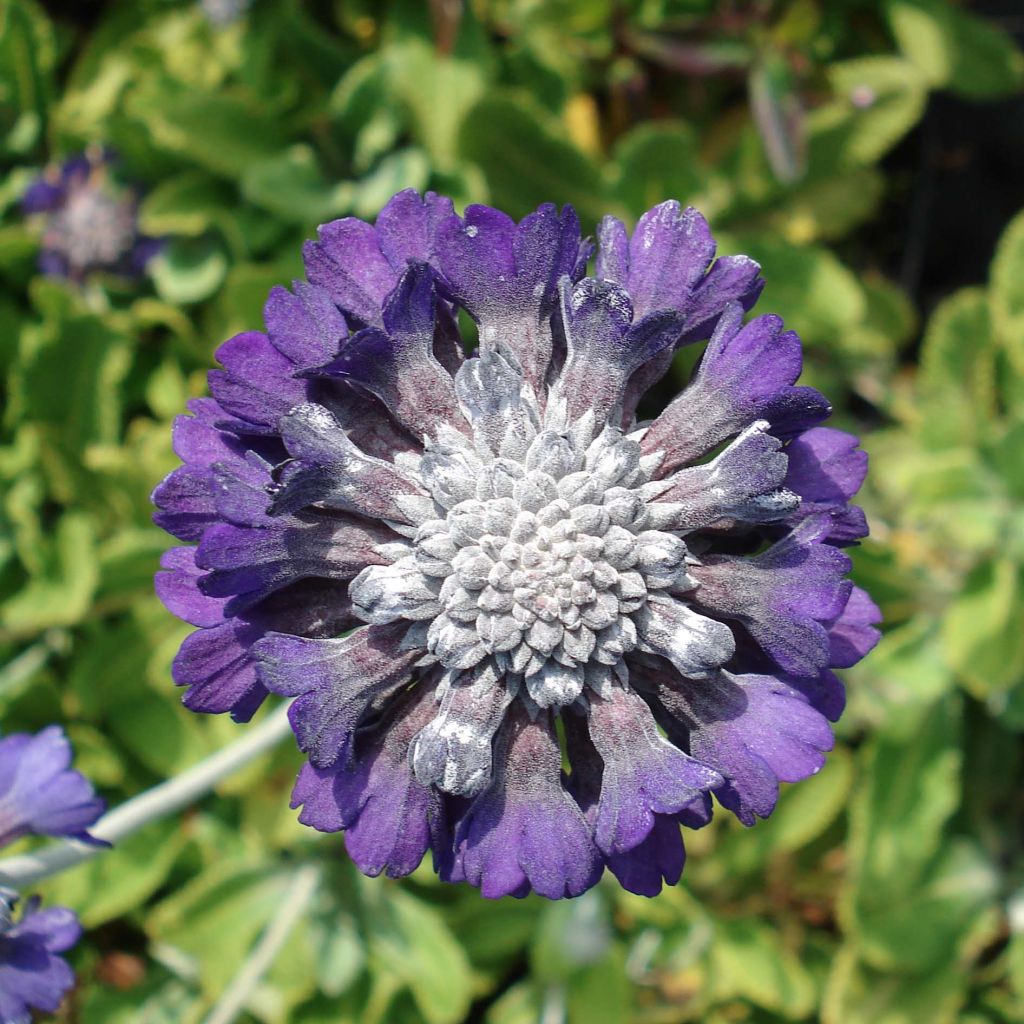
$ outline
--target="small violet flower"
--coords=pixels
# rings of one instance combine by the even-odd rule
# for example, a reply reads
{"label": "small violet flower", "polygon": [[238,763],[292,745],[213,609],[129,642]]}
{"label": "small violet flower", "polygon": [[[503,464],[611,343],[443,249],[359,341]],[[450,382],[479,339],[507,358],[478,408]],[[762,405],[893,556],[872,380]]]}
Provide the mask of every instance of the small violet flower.
{"label": "small violet flower", "polygon": [[0,848],[27,834],[74,838],[88,842],[97,842],[86,831],[105,811],[105,802],[97,797],[89,781],[81,774],[70,767],[72,756],[70,744],[59,726],[50,726],[33,735],[18,733],[0,737]]}
{"label": "small violet flower", "polygon": [[59,167],[51,167],[29,187],[21,203],[25,213],[42,215],[44,222],[39,267],[45,275],[81,281],[92,271],[104,271],[128,277],[140,276],[148,260],[160,249],[161,241],[140,234],[138,226],[138,192],[117,184],[112,175],[114,159],[110,153],[99,149],[91,149],[66,161]]}
{"label": "small violet flower", "polygon": [[[156,583],[165,605],[195,627],[173,664],[187,707],[248,720],[270,692],[294,698],[290,720],[307,760],[293,794],[302,821],[324,831],[343,830],[351,858],[368,874],[406,875],[430,849],[442,878],[478,885],[485,896],[576,896],[594,884],[607,866],[627,889],[650,896],[679,879],[685,854],[679,824],[698,829],[711,818],[711,794],[748,825],[773,811],[780,781],[794,782],[820,770],[845,698],[833,669],[856,663],[877,641],[875,605],[845,578],[851,563],[841,549],[868,533],[862,512],[849,504],[867,469],[854,437],[821,425],[831,407],[815,389],[798,386],[801,342],[771,314],[743,322],[763,286],[757,264],[745,257],[720,257],[703,217],[670,201],[644,214],[632,235],[612,216],[600,224],[595,273],[573,209],[545,205],[518,223],[496,209],[472,205],[461,218],[446,198],[406,191],[391,199],[373,226],[351,218],[329,223],[305,249],[307,280],[272,290],[265,308],[266,332],[241,333],[221,346],[209,390],[175,425],[174,444],[184,463],[155,489],[156,522],[189,545],[168,551]],[[667,371],[676,348],[703,341],[708,343],[686,389],[652,421],[637,421],[638,401]],[[460,308],[477,322],[480,347],[468,352],[458,330]]]}
{"label": "small violet flower", "polygon": [[74,913],[66,908],[56,907],[40,910],[37,897],[27,901],[19,919],[15,921],[13,912],[17,902],[16,894],[0,888],[0,1024],[30,1024],[33,1009],[49,1012],[57,1010],[64,995],[74,984],[74,975],[70,967],[59,955],[72,947],[81,936],[81,928]]}
{"label": "small violet flower", "polygon": [[[71,748],[60,727],[51,726],[34,735],[13,734],[0,738],[0,848],[28,833],[97,842],[87,831],[105,810],[104,800],[97,798],[88,780],[70,768]],[[0,1024],[29,1024],[32,1009],[55,1012],[65,992],[74,985],[74,976],[69,966],[57,955],[73,947],[82,932],[74,912],[59,906],[40,911],[38,898],[28,900],[17,920],[14,912],[19,899],[17,894],[0,886]]]}

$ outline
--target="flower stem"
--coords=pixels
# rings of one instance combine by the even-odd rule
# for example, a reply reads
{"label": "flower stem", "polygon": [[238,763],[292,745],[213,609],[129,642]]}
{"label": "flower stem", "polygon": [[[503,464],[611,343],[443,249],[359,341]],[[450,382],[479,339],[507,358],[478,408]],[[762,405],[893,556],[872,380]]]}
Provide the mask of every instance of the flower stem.
{"label": "flower stem", "polygon": [[[238,740],[178,775],[139,794],[105,814],[89,832],[96,838],[113,844],[149,824],[173,814],[190,805],[235,771],[281,742],[290,732],[286,706],[282,706]],[[0,884],[20,889],[98,856],[107,848],[69,840],[31,853],[0,860]]]}
{"label": "flower stem", "polygon": [[312,899],[320,880],[319,867],[308,863],[297,870],[291,886],[284,896],[277,912],[264,931],[206,1019],[204,1024],[232,1024],[243,1010],[248,999],[285,944],[293,927]]}

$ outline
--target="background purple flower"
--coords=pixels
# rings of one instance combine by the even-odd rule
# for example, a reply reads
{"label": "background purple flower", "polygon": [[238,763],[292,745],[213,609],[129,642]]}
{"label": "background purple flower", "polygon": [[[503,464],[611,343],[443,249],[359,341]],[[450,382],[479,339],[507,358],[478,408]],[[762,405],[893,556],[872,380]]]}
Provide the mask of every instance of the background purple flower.
{"label": "background purple flower", "polygon": [[19,916],[15,911],[17,896],[0,888],[0,1023],[5,1024],[30,1024],[33,1010],[56,1012],[65,993],[74,986],[75,979],[72,970],[60,956],[77,942],[81,934],[81,928],[73,912],[57,906],[40,911],[38,898],[27,901]]}
{"label": "background purple flower", "polygon": [[96,796],[91,784],[81,773],[70,768],[73,751],[60,726],[48,726],[34,736],[23,733],[11,734],[0,738],[0,847],[24,835],[30,834],[65,837],[94,842],[87,830],[105,811],[105,802]]}
{"label": "background purple flower", "polygon": [[[354,860],[369,873],[406,874],[430,848],[442,878],[469,881],[489,896],[578,896],[609,867],[627,889],[650,895],[679,879],[684,853],[678,826],[699,827],[710,819],[712,793],[746,824],[772,811],[781,781],[794,782],[821,769],[843,692],[831,669],[858,661],[877,640],[877,608],[845,579],[850,560],[839,549],[867,532],[862,515],[849,504],[866,468],[855,438],[820,426],[831,407],[819,392],[796,384],[801,368],[800,340],[773,315],[743,321],[763,287],[756,263],[744,257],[720,257],[701,214],[669,201],[644,214],[632,235],[612,217],[601,223],[595,276],[586,276],[592,249],[571,209],[545,205],[518,223],[496,209],[471,205],[460,218],[445,198],[406,191],[393,198],[373,226],[351,218],[325,225],[305,250],[308,281],[270,293],[265,331],[242,334],[221,346],[210,392],[175,428],[176,449],[185,461],[154,492],[158,522],[189,545],[169,553],[156,584],[168,607],[198,627],[174,666],[190,707],[249,718],[269,691],[296,698],[290,714],[300,747],[310,758],[293,795],[303,821],[327,831],[344,829]],[[666,371],[678,347],[708,341],[686,390],[651,422],[636,422],[638,400]],[[460,308],[478,323],[479,349],[467,354],[456,327]]]}
{"label": "background purple flower", "polygon": [[47,168],[43,175],[29,186],[22,200],[22,208],[28,214],[41,216],[44,223],[38,267],[47,275],[81,280],[93,271],[106,271],[125,276],[140,275],[148,261],[160,248],[161,241],[141,234],[138,227],[138,192],[116,182],[112,173],[117,161],[110,152],[96,147],[68,159],[60,165]]}

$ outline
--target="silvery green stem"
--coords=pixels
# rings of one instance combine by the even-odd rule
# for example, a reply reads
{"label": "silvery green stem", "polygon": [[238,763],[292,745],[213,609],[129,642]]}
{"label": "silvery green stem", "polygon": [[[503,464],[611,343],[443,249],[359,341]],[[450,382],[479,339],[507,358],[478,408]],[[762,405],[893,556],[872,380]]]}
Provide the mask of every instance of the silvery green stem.
{"label": "silvery green stem", "polygon": [[244,1009],[246,1002],[284,945],[293,927],[312,899],[320,880],[319,868],[308,863],[297,870],[291,886],[284,896],[276,915],[270,922],[206,1019],[204,1024],[232,1024]]}
{"label": "silvery green stem", "polygon": [[[178,775],[128,800],[104,815],[90,831],[94,837],[114,844],[151,823],[178,812],[207,793],[222,780],[263,753],[271,749],[291,733],[286,705],[277,709],[264,721],[248,730],[243,737]],[[20,889],[93,858],[104,852],[105,847],[68,840],[32,853],[0,860],[0,884]]]}

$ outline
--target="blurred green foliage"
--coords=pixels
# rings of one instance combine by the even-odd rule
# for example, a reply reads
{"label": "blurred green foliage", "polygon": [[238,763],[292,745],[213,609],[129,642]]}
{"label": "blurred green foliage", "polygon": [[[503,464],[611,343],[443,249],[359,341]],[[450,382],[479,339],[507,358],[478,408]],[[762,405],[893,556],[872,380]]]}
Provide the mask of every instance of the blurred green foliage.
{"label": "blurred green foliage", "polygon": [[[197,3],[153,0],[67,6],[53,17],[31,0],[0,0],[0,368],[4,401],[0,454],[0,704],[5,731],[66,721],[84,769],[114,802],[180,770],[239,735],[232,723],[185,714],[169,678],[169,661],[186,630],[156,603],[150,579],[167,539],[149,523],[148,491],[173,465],[169,422],[202,388],[214,347],[233,332],[258,326],[267,288],[301,273],[300,245],[321,221],[348,214],[371,218],[393,191],[414,185],[523,214],[544,200],[575,203],[588,230],[604,211],[631,218],[665,197],[695,204],[711,218],[724,252],[747,252],[763,264],[768,285],[760,307],[782,313],[807,341],[807,375],[836,401],[836,424],[861,432],[874,466],[865,498],[874,534],[856,553],[856,575],[883,605],[889,633],[876,653],[849,675],[850,705],[826,770],[784,794],[774,818],[748,832],[723,818],[692,837],[685,883],[650,902],[605,885],[572,903],[486,902],[473,890],[440,886],[426,867],[404,883],[358,877],[333,840],[298,827],[286,799],[299,755],[285,749],[242,772],[182,820],[162,823],[42,887],[46,898],[76,907],[91,932],[74,956],[81,980],[61,1019],[108,1024],[197,1022],[216,1000],[285,895],[298,858],[323,857],[326,875],[315,904],[248,1002],[249,1019],[266,1024],[384,1024],[804,1021],[863,1024],[1024,1021],[1024,457],[1024,214],[1006,227],[986,283],[948,295],[926,321],[869,247],[892,184],[881,161],[918,124],[935,89],[981,103],[1021,92],[1024,57],[996,25],[947,0],[700,0],[258,1],[234,23],[214,24]],[[19,197],[44,164],[95,141],[115,146],[125,175],[146,185],[142,228],[171,239],[141,284],[93,277],[80,289],[36,275],[37,228],[20,217]]]}

